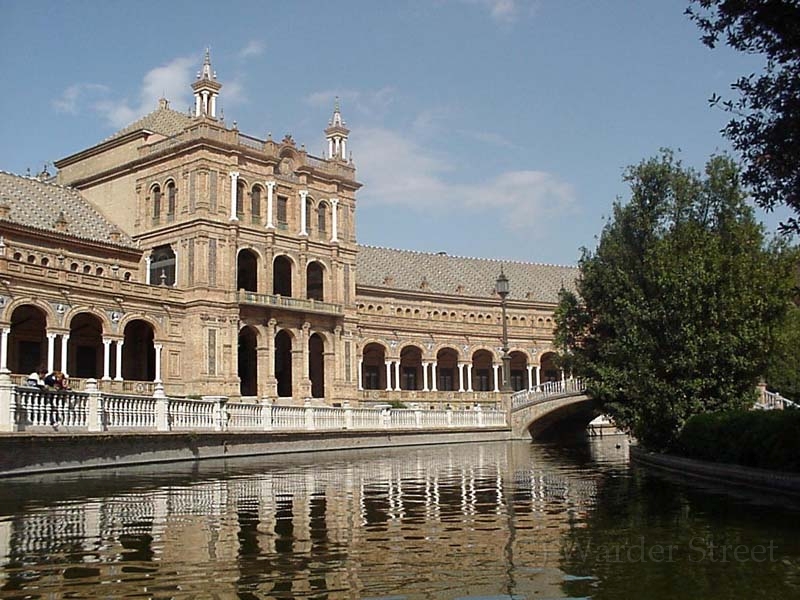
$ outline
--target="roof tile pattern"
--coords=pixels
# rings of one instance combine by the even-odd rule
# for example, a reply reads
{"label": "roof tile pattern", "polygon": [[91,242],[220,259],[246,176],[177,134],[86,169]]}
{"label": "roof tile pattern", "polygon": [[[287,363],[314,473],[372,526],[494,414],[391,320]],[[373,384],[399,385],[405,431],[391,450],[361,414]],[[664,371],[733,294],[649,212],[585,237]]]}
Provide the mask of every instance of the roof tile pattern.
{"label": "roof tile pattern", "polygon": [[510,281],[509,300],[556,303],[560,288],[574,289],[579,270],[575,267],[518,262],[490,259],[470,258],[383,248],[361,245],[357,257],[358,285],[406,291],[414,291],[471,297],[496,297],[494,289],[496,280],[502,269]]}
{"label": "roof tile pattern", "polygon": [[[0,171],[0,223],[5,221],[42,230],[60,232],[78,238],[120,246],[135,247],[130,237],[123,233],[99,212],[97,208],[85,198],[75,189],[45,182],[35,178],[20,176]],[[119,234],[118,241],[112,240],[112,234]]]}
{"label": "roof tile pattern", "polygon": [[185,114],[165,107],[159,107],[159,108],[134,122],[109,137],[106,141],[115,139],[136,131],[143,130],[148,130],[169,137],[176,135],[184,131],[192,123],[192,118]]}

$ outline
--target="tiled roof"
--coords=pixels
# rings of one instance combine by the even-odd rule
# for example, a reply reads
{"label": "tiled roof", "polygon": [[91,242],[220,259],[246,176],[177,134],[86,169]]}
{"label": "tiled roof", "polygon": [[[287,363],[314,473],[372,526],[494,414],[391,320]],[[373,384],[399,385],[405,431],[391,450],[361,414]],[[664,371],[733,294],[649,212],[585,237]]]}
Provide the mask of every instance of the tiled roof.
{"label": "tiled roof", "polygon": [[[85,198],[76,189],[45,182],[35,178],[20,176],[0,171],[0,224],[4,221],[43,230],[60,231],[64,234],[79,238],[122,246],[135,247],[130,237],[123,233],[107,219]],[[119,233],[118,241],[112,241],[112,233]]]}
{"label": "tiled roof", "polygon": [[144,129],[158,133],[168,137],[176,135],[184,131],[191,124],[192,118],[185,114],[174,110],[162,105],[157,109],[141,118],[112,135],[106,141],[115,139],[132,132]]}
{"label": "tiled roof", "polygon": [[510,290],[509,300],[522,300],[557,303],[560,288],[574,289],[578,271],[576,267],[517,262],[492,259],[470,258],[366,246],[360,246],[357,258],[358,285],[385,288],[389,290],[417,291],[471,297],[496,297],[494,290],[495,282],[502,269],[510,281]]}

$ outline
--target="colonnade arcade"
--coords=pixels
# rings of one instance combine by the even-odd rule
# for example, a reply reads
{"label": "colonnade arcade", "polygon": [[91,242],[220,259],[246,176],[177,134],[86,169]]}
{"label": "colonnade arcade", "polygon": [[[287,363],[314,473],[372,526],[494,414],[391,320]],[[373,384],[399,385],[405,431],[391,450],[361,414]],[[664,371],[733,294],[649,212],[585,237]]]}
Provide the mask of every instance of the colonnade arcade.
{"label": "colonnade arcade", "polygon": [[[382,342],[370,342],[365,345],[359,360],[359,390],[374,390],[397,391],[403,390],[476,392],[485,391],[499,392],[502,387],[502,361],[500,353],[487,348],[462,348],[463,354],[453,347],[444,347],[427,356],[421,348],[412,344],[402,345],[396,353],[390,354],[389,349]],[[564,378],[564,374],[555,364],[556,353],[547,352],[540,355],[538,364],[534,363],[527,351],[515,350],[510,352],[511,362],[511,387],[515,390],[530,389],[539,384]]]}
{"label": "colonnade arcade", "polygon": [[[293,291],[297,286],[293,285],[297,270],[293,260],[286,255],[282,254],[275,257],[272,263],[272,282],[271,286],[259,282],[259,264],[261,260],[257,253],[250,249],[241,249],[237,257],[237,289],[258,293],[269,293],[286,297],[293,297]],[[324,300],[326,271],[324,266],[320,261],[310,260],[305,268],[305,298],[320,301]]]}
{"label": "colonnade arcade", "polygon": [[[66,305],[57,305],[52,314],[46,308],[33,304],[21,304],[11,310],[9,322],[0,323],[0,369],[8,369],[13,373],[28,374],[42,367],[49,371],[60,370],[70,377],[106,380],[161,381],[161,344],[155,343],[155,330],[153,324],[143,318],[127,317],[113,311],[110,316],[98,314],[89,310],[67,310]],[[55,326],[60,320],[65,326]],[[115,330],[122,333],[108,333]]]}
{"label": "colonnade arcade", "polygon": [[266,326],[245,324],[239,329],[238,344],[238,373],[240,380],[240,392],[242,396],[276,396],[280,398],[301,397],[324,398],[327,390],[332,390],[332,378],[335,371],[333,347],[339,338],[340,328],[336,327],[333,337],[328,332],[314,331],[308,322],[297,328],[279,327],[276,319],[270,319]]}

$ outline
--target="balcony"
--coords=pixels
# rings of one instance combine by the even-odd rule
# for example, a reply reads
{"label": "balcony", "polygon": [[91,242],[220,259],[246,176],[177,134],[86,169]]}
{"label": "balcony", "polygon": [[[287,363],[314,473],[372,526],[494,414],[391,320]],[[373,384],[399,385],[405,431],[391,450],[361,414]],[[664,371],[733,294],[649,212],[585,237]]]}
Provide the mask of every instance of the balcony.
{"label": "balcony", "polygon": [[342,305],[313,300],[288,297],[284,297],[279,295],[263,294],[256,293],[243,290],[238,290],[238,300],[239,304],[246,304],[258,306],[268,306],[301,312],[339,316],[343,316],[344,310]]}

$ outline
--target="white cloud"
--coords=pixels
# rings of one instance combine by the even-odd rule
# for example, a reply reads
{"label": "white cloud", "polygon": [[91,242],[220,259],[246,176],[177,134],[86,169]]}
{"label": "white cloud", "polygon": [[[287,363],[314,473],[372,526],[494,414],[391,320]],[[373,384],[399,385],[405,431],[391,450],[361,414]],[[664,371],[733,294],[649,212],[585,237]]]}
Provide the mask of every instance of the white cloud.
{"label": "white cloud", "polygon": [[77,83],[66,88],[60,97],[52,100],[52,104],[57,112],[72,114],[78,114],[81,102],[89,98],[104,94],[108,92],[108,88],[102,84],[84,83]]}
{"label": "white cloud", "polygon": [[477,5],[486,9],[495,21],[505,23],[511,23],[516,21],[524,14],[533,14],[537,8],[538,0],[459,0],[472,5]]}
{"label": "white cloud", "polygon": [[77,83],[66,88],[60,97],[52,101],[55,111],[78,115],[83,107],[97,112],[113,127],[122,128],[144,115],[156,109],[159,98],[164,97],[172,101],[177,110],[181,110],[181,104],[189,105],[190,101],[189,94],[194,72],[199,63],[196,57],[178,57],[163,65],[154,68],[146,73],[135,99],[113,97],[110,89],[106,85]]}
{"label": "white cloud", "polygon": [[316,92],[308,95],[305,100],[306,104],[313,107],[332,110],[336,97],[340,99],[343,116],[346,120],[348,114],[356,113],[368,119],[377,119],[386,113],[395,99],[395,90],[390,86],[386,86],[377,90],[371,91],[347,90],[328,90]]}
{"label": "white cloud", "polygon": [[238,55],[240,59],[244,59],[249,57],[262,55],[264,53],[265,47],[264,43],[259,40],[250,40],[240,51]]}
{"label": "white cloud", "polygon": [[401,205],[420,211],[460,209],[487,215],[487,219],[500,219],[508,229],[534,228],[548,218],[574,211],[576,202],[574,187],[550,173],[537,170],[519,170],[502,172],[476,184],[449,180],[448,173],[455,170],[450,160],[433,154],[402,133],[384,128],[370,128],[357,131],[358,144],[355,157],[359,179],[366,184],[360,196],[362,203],[370,204]]}

